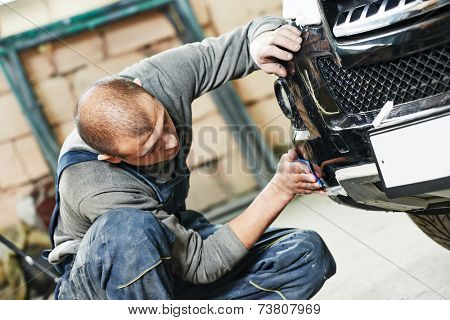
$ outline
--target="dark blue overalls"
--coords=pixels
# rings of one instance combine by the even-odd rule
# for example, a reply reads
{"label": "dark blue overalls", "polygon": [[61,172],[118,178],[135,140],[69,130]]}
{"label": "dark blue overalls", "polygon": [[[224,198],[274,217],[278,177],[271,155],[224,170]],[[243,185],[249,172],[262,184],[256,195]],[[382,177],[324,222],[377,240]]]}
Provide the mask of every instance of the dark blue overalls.
{"label": "dark blue overalls", "polygon": [[[232,271],[213,283],[198,285],[182,281],[172,274],[170,267],[171,250],[175,240],[174,234],[151,213],[131,208],[120,208],[106,212],[97,218],[84,236],[77,254],[66,259],[56,267],[63,274],[56,290],[56,299],[309,299],[322,287],[323,283],[335,273],[336,268],[334,260],[327,247],[319,235],[315,232],[292,229],[269,228],[257,243]],[[175,178],[164,184],[158,184],[153,178],[144,176],[127,164],[121,163],[120,166],[151,187],[155,192],[164,211],[175,214],[186,229],[194,229],[204,240],[221,226],[210,223],[202,214],[189,210],[185,210],[184,202],[187,183],[183,183],[182,179],[187,179],[186,175]],[[77,163],[89,161],[97,161],[97,154],[86,151],[69,151],[60,158],[56,180],[56,204],[52,217],[49,231],[52,243],[59,215],[59,182],[62,172],[68,167]]]}

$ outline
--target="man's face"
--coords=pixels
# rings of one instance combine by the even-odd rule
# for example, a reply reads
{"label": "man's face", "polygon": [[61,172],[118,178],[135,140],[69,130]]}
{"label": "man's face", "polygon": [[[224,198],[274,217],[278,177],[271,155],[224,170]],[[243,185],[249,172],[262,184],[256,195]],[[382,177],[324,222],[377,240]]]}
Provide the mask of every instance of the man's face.
{"label": "man's face", "polygon": [[146,166],[173,159],[178,153],[180,148],[178,136],[173,122],[168,113],[159,101],[153,98],[145,97],[140,101],[146,105],[145,109],[146,113],[150,120],[154,125],[153,131],[137,137],[122,137],[117,143],[119,153],[123,155],[120,159],[127,163],[138,166]]}

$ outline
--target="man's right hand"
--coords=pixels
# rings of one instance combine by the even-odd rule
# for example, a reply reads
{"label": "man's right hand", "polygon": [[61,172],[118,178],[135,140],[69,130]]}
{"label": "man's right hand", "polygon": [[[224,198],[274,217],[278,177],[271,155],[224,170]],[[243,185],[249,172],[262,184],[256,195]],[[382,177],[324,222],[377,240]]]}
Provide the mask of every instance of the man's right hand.
{"label": "man's right hand", "polygon": [[287,154],[283,154],[278,165],[277,173],[276,173],[271,182],[290,198],[294,198],[297,194],[305,194],[320,193],[320,186],[314,174],[312,174],[307,166],[297,160],[298,156],[295,150],[291,149]]}
{"label": "man's right hand", "polygon": [[229,226],[238,237],[247,249],[251,248],[264,232],[279,215],[289,202],[298,194],[307,194],[321,192],[323,191],[316,190],[320,188],[315,177],[304,164],[298,161],[297,153],[293,150],[289,150],[289,152],[283,155],[279,163],[277,172],[270,182],[261,192],[247,209],[240,215],[229,222]]}
{"label": "man's right hand", "polygon": [[250,54],[260,69],[269,74],[275,74],[281,77],[286,77],[288,73],[285,67],[280,62],[284,61],[287,62],[293,59],[293,53],[300,51],[302,41],[301,32],[293,26],[289,25],[285,25],[273,31],[264,32],[252,41],[250,45]]}

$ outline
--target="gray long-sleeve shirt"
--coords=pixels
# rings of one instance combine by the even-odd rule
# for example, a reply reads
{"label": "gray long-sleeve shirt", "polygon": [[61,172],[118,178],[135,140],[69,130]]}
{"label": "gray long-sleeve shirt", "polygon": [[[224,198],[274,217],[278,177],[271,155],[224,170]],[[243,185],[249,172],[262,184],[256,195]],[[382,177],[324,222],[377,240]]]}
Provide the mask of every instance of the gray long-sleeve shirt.
{"label": "gray long-sleeve shirt", "polygon": [[[60,181],[60,215],[55,235],[55,247],[49,257],[51,263],[61,262],[67,254],[76,254],[83,237],[98,216],[112,209],[123,207],[131,207],[151,212],[176,235],[176,240],[172,250],[171,268],[183,280],[195,283],[208,283],[216,280],[232,269],[241,258],[246,254],[247,250],[227,224],[222,227],[204,241],[196,232],[184,228],[173,213],[160,210],[153,190],[141,181],[117,166],[103,161],[91,161],[73,165],[64,171]],[[144,88],[162,103],[177,125],[181,124],[180,143],[185,146],[175,160],[185,164],[192,138],[191,121],[191,104],[194,99],[232,79],[243,77],[257,68],[249,53],[249,43],[260,34],[277,28],[285,22],[281,19],[272,17],[258,18],[250,23],[218,38],[208,38],[201,42],[182,46],[143,60],[125,69],[120,75],[140,79]],[[86,150],[96,152],[85,144],[74,129],[64,143],[60,156],[71,150]],[[160,165],[144,168],[154,177],[164,179],[163,175],[159,173]],[[164,163],[166,173],[171,164]]]}

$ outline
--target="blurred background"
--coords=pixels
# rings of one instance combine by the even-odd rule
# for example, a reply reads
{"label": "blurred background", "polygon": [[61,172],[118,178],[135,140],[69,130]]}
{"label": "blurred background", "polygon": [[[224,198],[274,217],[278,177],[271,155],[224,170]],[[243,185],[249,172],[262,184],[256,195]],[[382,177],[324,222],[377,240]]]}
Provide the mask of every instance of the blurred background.
{"label": "blurred background", "polygon": [[[80,93],[97,79],[120,71],[143,58],[180,45],[187,40],[179,32],[186,23],[198,23],[205,37],[220,35],[263,15],[281,16],[282,0],[180,0],[178,4],[191,6],[194,20],[182,21],[172,7],[165,6],[170,0],[24,0],[4,1],[0,2],[0,55],[3,69],[0,73],[0,234],[37,259],[42,249],[50,247],[46,230],[54,202],[54,180],[55,156],[64,140],[73,128],[73,111]],[[403,214],[372,213],[336,205],[323,196],[297,198],[277,220],[275,225],[317,230],[328,244],[338,263],[338,272],[325,286],[316,298],[329,299],[409,299],[413,298],[442,299],[450,296],[450,280],[448,274],[450,259],[448,252],[423,235]],[[193,103],[193,146],[188,162],[191,172],[191,189],[187,204],[188,208],[204,212],[213,222],[223,222],[242,211],[255,196],[265,180],[246,167],[242,146],[227,129],[231,123],[227,116],[234,116],[222,110],[211,94],[205,94]],[[279,154],[287,150],[290,143],[290,122],[282,115],[273,93],[273,83],[276,78],[258,71],[243,79],[232,81],[232,87],[241,99],[236,107],[246,110],[262,137],[261,144],[266,149],[259,158],[276,159]],[[52,280],[27,264],[4,246],[0,245],[0,299],[51,298]],[[58,35],[63,30],[70,30],[70,35]],[[13,76],[9,81],[4,71]]]}

